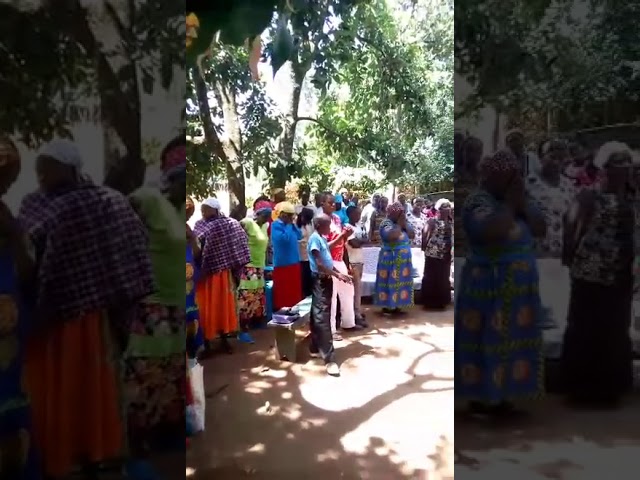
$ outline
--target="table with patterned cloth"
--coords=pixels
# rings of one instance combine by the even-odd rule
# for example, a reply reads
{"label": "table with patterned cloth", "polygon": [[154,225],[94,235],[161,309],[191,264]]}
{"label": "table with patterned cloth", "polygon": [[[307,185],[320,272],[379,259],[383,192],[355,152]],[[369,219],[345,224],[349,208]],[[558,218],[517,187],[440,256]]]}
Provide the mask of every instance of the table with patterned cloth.
{"label": "table with patterned cloth", "polygon": [[[376,277],[376,272],[380,247],[372,246],[374,247],[363,247],[363,251],[364,263],[361,294],[362,297],[372,297],[374,293]],[[413,279],[414,283],[414,289],[417,290],[421,289],[424,269],[424,253],[418,248],[412,248]]]}

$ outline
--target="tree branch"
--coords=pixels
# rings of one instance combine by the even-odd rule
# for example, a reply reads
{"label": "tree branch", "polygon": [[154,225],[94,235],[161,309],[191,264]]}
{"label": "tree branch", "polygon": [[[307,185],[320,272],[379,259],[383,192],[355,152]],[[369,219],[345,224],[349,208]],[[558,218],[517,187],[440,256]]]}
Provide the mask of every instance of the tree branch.
{"label": "tree branch", "polygon": [[222,162],[228,163],[228,158],[224,150],[223,145],[217,133],[212,119],[211,110],[208,101],[208,89],[205,81],[202,77],[197,67],[193,67],[192,72],[200,116],[203,126],[205,140],[211,151]]}
{"label": "tree branch", "polygon": [[369,152],[372,150],[370,146],[364,145],[363,143],[350,139],[343,134],[340,133],[330,127],[325,123],[317,118],[303,116],[301,117],[295,117],[293,124],[294,127],[300,122],[304,121],[314,123],[321,127],[325,131],[336,137],[344,140],[356,147]]}

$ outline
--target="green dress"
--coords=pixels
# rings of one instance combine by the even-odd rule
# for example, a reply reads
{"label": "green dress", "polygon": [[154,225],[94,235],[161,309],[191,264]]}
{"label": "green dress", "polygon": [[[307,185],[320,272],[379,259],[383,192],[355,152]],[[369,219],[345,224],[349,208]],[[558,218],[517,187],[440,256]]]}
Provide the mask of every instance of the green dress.
{"label": "green dress", "polygon": [[265,289],[264,270],[266,263],[266,253],[269,240],[267,224],[260,226],[250,218],[241,220],[241,224],[247,233],[251,260],[249,264],[244,266],[241,274],[238,292],[238,302],[239,320],[241,324],[257,319],[261,319],[265,314]]}
{"label": "green dress", "polygon": [[182,263],[175,260],[183,257],[186,251],[185,216],[184,205],[178,209],[157,189],[143,187],[131,194],[131,200],[147,228],[149,239],[149,251],[151,258],[156,290],[152,295],[142,301],[131,324],[129,343],[124,358],[124,380],[126,392],[129,442],[133,452],[147,447],[160,449],[166,447],[157,443],[162,440],[155,432],[168,432],[162,437],[169,438],[172,432],[176,439],[184,436],[184,388],[186,336],[186,315]]}

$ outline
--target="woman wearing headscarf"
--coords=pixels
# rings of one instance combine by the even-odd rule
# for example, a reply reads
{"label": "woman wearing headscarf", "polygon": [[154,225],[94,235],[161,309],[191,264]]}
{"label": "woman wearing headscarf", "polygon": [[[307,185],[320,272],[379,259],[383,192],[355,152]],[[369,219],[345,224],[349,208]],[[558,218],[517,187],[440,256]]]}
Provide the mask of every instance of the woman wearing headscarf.
{"label": "woman wearing headscarf", "polygon": [[548,329],[557,327],[556,318],[566,318],[569,296],[567,289],[569,285],[569,271],[561,263],[563,239],[563,220],[578,191],[573,182],[562,174],[562,170],[569,157],[569,152],[565,141],[558,139],[544,141],[539,148],[540,169],[530,173],[526,180],[525,190],[528,200],[544,215],[547,226],[547,232],[544,238],[537,239],[535,243],[539,272],[541,279],[540,292],[543,305],[543,328]]}
{"label": "woman wearing headscarf", "polygon": [[268,227],[268,221],[272,212],[269,203],[257,204],[257,208],[254,212],[254,219],[244,217],[240,222],[247,235],[250,254],[250,262],[242,268],[238,291],[238,306],[240,330],[238,338],[242,343],[255,343],[248,330],[252,322],[257,325],[262,324],[264,320],[266,303],[265,296],[265,284],[264,271],[266,264],[266,253],[269,240],[267,231]]}
{"label": "woman wearing headscarf", "polygon": [[82,160],[76,146],[68,140],[54,140],[42,148],[35,162],[40,188],[49,201],[46,209],[32,210],[23,207],[21,222],[26,228],[35,248],[38,273],[35,308],[38,330],[31,339],[26,359],[26,382],[33,404],[35,443],[42,452],[46,476],[65,479],[77,461],[97,462],[120,457],[123,448],[122,405],[119,395],[120,361],[128,339],[129,327],[139,302],[155,290],[146,229],[125,196],[111,189],[95,185],[81,175]]}
{"label": "woman wearing headscarf", "polygon": [[438,217],[429,220],[425,226],[422,236],[422,248],[425,253],[425,261],[421,295],[424,308],[432,309],[445,309],[451,302],[451,286],[450,282],[451,266],[452,231],[451,204],[447,199],[439,199],[435,205],[438,212]]}
{"label": "woman wearing headscarf", "polygon": [[513,412],[513,401],[536,398],[542,394],[544,389],[542,334],[539,322],[541,309],[538,288],[538,274],[532,237],[543,237],[546,227],[543,216],[531,205],[526,202],[521,162],[509,151],[499,151],[481,163],[479,173],[480,187],[468,197],[462,212],[463,224],[468,241],[467,259],[462,271],[455,311],[456,395],[469,401],[473,412],[488,414],[505,414]]}
{"label": "woman wearing headscarf", "polygon": [[279,213],[277,209],[277,204],[283,204],[286,200],[286,194],[283,188],[275,188],[272,193],[273,197],[272,206],[272,211],[271,224],[279,218]]}
{"label": "woman wearing headscarf", "polygon": [[386,219],[380,225],[380,236],[382,243],[378,262],[375,286],[375,304],[381,307],[384,314],[401,314],[404,309],[413,305],[414,292],[413,285],[413,273],[411,247],[411,241],[415,234],[406,218],[405,207],[397,201],[388,208]]}
{"label": "woman wearing headscarf", "polygon": [[387,197],[382,196],[377,203],[376,209],[371,213],[369,221],[369,226],[368,230],[370,235],[369,239],[371,244],[376,246],[381,244],[380,229],[381,225],[387,217],[387,209],[389,201]]}
{"label": "woman wearing headscarf", "polygon": [[301,231],[293,222],[295,207],[290,202],[280,202],[275,209],[279,214],[278,218],[272,225],[271,237],[273,249],[273,303],[274,311],[286,307],[293,307],[303,299],[302,286],[302,276],[298,244],[302,237]]}
{"label": "woman wearing headscarf", "polygon": [[629,391],[633,383],[633,365],[630,329],[633,283],[632,269],[634,254],[634,207],[626,198],[632,160],[632,152],[625,144],[611,142],[602,146],[594,162],[604,173],[600,189],[593,191],[583,191],[570,209],[565,227],[565,264],[570,265],[571,295],[563,345],[562,364],[564,375],[563,382],[570,400],[583,404],[615,405],[624,393]]}
{"label": "woman wearing headscarf", "polygon": [[21,167],[21,160],[16,146],[8,137],[0,136],[0,365],[0,393],[0,460],[0,478],[20,480],[40,480],[41,473],[35,457],[32,439],[31,412],[28,395],[23,386],[23,367],[26,338],[32,326],[32,320],[28,315],[23,292],[28,290],[32,285],[35,265],[30,246],[22,229],[9,209],[1,199],[18,177]]}
{"label": "woman wearing headscarf", "polygon": [[185,236],[183,224],[185,218],[186,178],[186,141],[183,135],[168,143],[162,151],[160,161],[161,176],[156,179],[148,175],[148,185],[135,190],[129,198],[147,228],[156,291],[141,302],[134,317],[128,344],[124,359],[128,425],[127,429],[129,453],[132,458],[128,465],[128,474],[134,478],[157,478],[145,460],[149,452],[165,446],[157,444],[160,439],[181,438],[184,427],[184,357],[185,345],[184,332],[186,320],[185,299],[182,287],[182,266],[176,261],[185,251]]}
{"label": "woman wearing headscarf", "polygon": [[227,336],[238,331],[238,319],[236,293],[243,267],[251,261],[247,234],[237,220],[222,215],[219,200],[209,197],[202,204],[202,218],[195,223],[194,232],[201,246],[201,265],[200,278],[196,287],[196,299],[200,312],[200,318],[206,340],[211,341],[219,336],[224,350],[230,354],[231,350]]}

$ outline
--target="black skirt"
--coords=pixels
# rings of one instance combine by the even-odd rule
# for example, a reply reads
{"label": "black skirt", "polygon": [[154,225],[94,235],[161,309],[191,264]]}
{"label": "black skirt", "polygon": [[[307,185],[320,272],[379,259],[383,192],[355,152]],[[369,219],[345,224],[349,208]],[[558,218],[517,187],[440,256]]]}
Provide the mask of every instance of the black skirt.
{"label": "black skirt", "polygon": [[630,337],[630,326],[632,309],[633,281],[630,277],[614,286],[608,286],[580,280],[572,279],[570,301],[564,339],[561,365],[563,390],[571,397],[584,400],[597,400],[619,397],[633,388],[633,364],[632,341]]}

